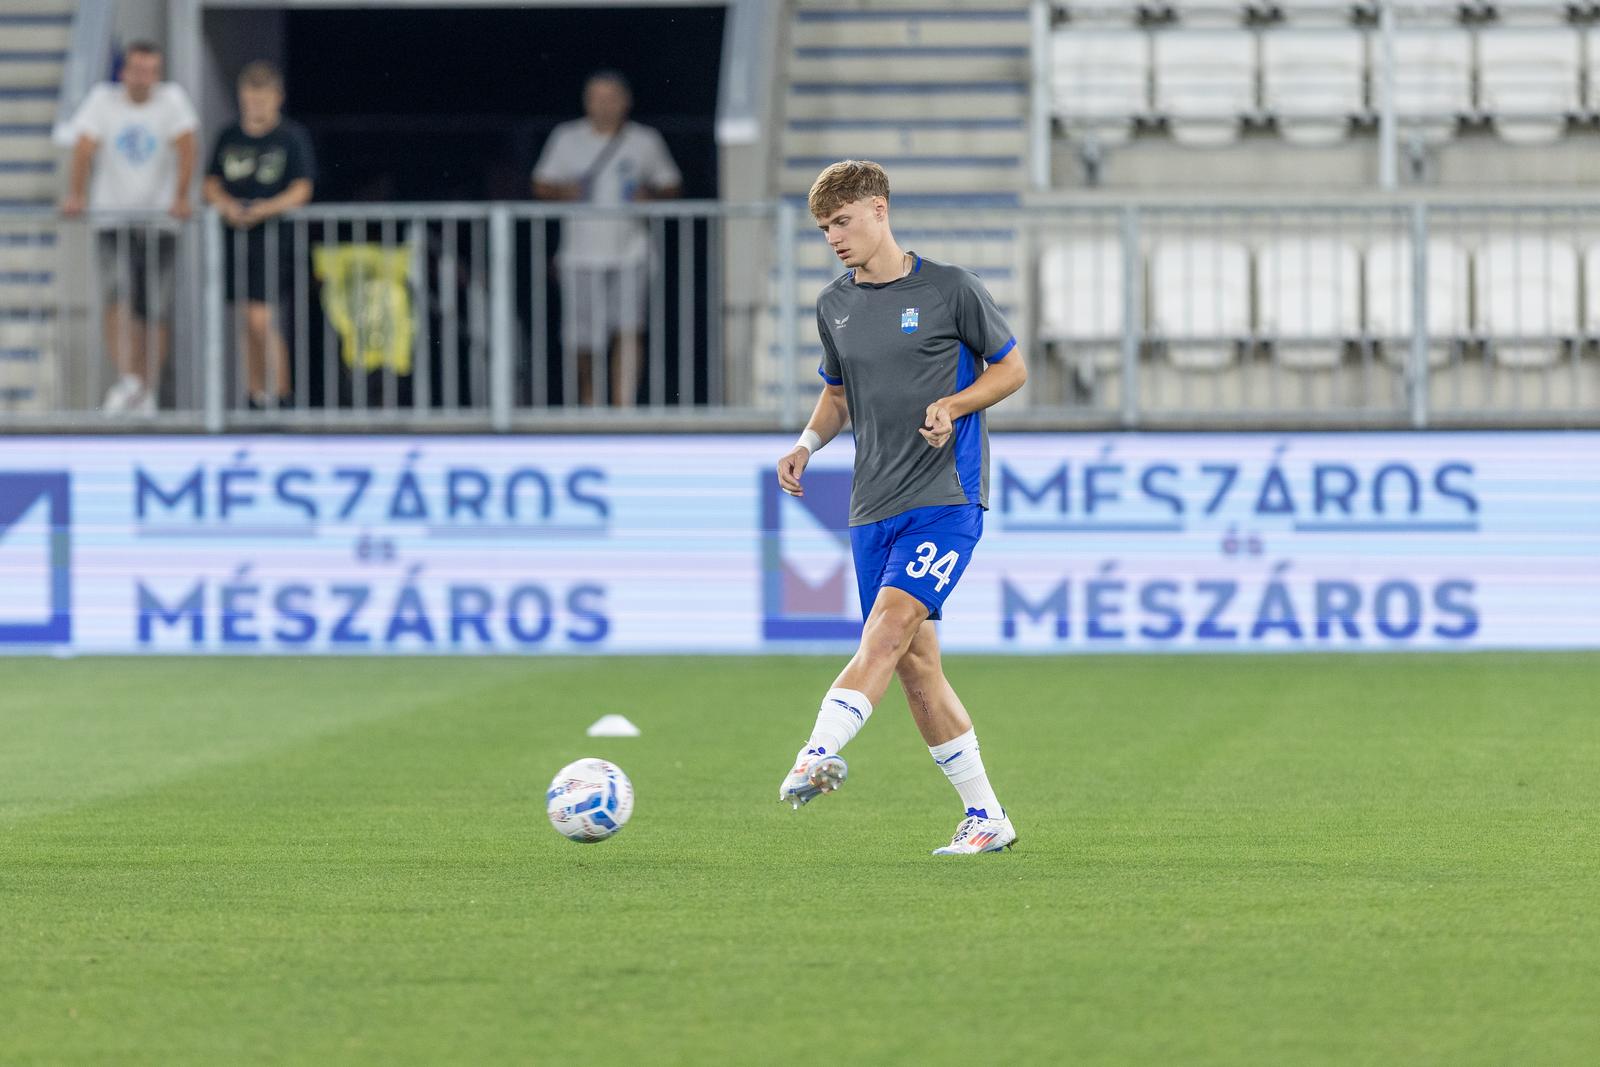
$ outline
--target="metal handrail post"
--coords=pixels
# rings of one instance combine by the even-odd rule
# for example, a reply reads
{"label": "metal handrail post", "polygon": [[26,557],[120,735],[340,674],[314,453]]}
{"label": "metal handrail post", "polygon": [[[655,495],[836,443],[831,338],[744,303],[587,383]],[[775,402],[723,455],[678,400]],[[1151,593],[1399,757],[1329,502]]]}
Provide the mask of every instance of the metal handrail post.
{"label": "metal handrail post", "polygon": [[499,204],[491,209],[489,221],[490,289],[489,314],[490,318],[489,391],[491,426],[497,432],[510,431],[514,388],[515,300],[513,294],[514,239],[511,215],[508,206]]}
{"label": "metal handrail post", "polygon": [[210,433],[222,433],[226,427],[224,404],[225,380],[223,235],[221,217],[213,210],[207,209],[202,214],[203,249],[201,258],[203,283],[203,405],[205,430]]}
{"label": "metal handrail post", "polygon": [[1420,200],[1413,205],[1411,219],[1412,265],[1412,332],[1407,379],[1410,393],[1409,398],[1411,422],[1414,428],[1421,429],[1427,425],[1429,400],[1429,376],[1428,273],[1429,267],[1428,244],[1430,221],[1427,204]]}
{"label": "metal handrail post", "polygon": [[1142,341],[1142,313],[1144,300],[1140,254],[1140,221],[1137,207],[1127,206],[1122,210],[1121,225],[1122,267],[1122,365],[1123,389],[1121,417],[1123,427],[1132,428],[1139,424],[1139,358]]}
{"label": "metal handrail post", "polygon": [[1030,68],[1032,84],[1029,113],[1029,177],[1032,190],[1042,191],[1050,189],[1051,155],[1051,61],[1053,45],[1051,30],[1052,13],[1050,0],[1032,0],[1030,7]]}
{"label": "metal handrail post", "polygon": [[1395,62],[1394,49],[1395,17],[1393,0],[1379,0],[1379,61],[1376,81],[1378,118],[1379,166],[1379,187],[1387,192],[1395,189],[1398,181],[1397,168],[1397,128],[1395,102]]}
{"label": "metal handrail post", "polygon": [[798,281],[798,267],[796,259],[796,231],[798,223],[798,210],[794,204],[786,200],[780,201],[775,217],[779,283],[778,308],[778,342],[780,366],[781,410],[783,425],[787,428],[795,426],[799,417],[797,372],[798,352],[798,323],[795,305],[795,297]]}

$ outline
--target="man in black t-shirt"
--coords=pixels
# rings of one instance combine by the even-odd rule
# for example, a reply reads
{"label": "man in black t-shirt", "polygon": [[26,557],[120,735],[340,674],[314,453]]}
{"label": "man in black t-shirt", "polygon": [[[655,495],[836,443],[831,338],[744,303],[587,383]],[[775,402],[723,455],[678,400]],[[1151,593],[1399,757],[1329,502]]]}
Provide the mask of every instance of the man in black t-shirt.
{"label": "man in black t-shirt", "polygon": [[293,262],[290,234],[270,220],[311,200],[316,168],[310,139],[303,127],[281,115],[284,95],[281,73],[266,61],[255,61],[243,68],[238,79],[239,120],[218,134],[202,192],[232,229],[223,245],[228,299],[236,304],[242,293],[244,300],[245,373],[249,406],[254,409],[282,408],[290,403],[289,360],[277,318],[279,298],[288,288],[284,267]]}

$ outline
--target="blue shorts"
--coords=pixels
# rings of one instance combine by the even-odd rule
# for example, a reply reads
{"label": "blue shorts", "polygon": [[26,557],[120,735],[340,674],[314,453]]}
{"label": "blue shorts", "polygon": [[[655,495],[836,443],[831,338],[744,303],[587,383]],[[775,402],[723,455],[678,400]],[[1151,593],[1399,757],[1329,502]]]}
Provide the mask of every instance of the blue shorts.
{"label": "blue shorts", "polygon": [[922,506],[870,524],[851,527],[851,541],[863,618],[869,616],[880,589],[889,586],[903,590],[927,606],[930,619],[940,620],[944,601],[957,584],[983,531],[983,509],[975,504]]}

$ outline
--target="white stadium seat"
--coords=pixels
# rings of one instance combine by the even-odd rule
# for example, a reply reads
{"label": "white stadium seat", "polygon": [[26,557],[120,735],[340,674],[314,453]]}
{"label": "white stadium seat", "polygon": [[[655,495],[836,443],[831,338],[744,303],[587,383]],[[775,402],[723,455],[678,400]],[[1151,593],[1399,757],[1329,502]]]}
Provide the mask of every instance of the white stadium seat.
{"label": "white stadium seat", "polygon": [[1263,103],[1265,110],[1276,117],[1281,134],[1290,142],[1323,145],[1337,143],[1347,135],[1350,118],[1365,111],[1364,95],[1365,47],[1361,31],[1343,28],[1322,30],[1275,29],[1262,35]]}
{"label": "white stadium seat", "polygon": [[1555,22],[1565,18],[1569,9],[1575,5],[1567,0],[1488,0],[1487,6],[1491,8],[1503,19],[1526,19],[1544,22]]}
{"label": "white stadium seat", "polygon": [[[1411,241],[1397,238],[1378,241],[1366,253],[1367,311],[1367,333],[1384,344],[1385,356],[1397,362],[1405,363],[1413,330],[1413,251]],[[1427,327],[1430,340],[1429,363],[1435,367],[1447,363],[1453,346],[1471,335],[1468,256],[1464,247],[1448,237],[1430,237],[1427,246]]]}
{"label": "white stadium seat", "polygon": [[1130,137],[1134,119],[1149,112],[1148,79],[1149,33],[1139,29],[1087,30],[1070,28],[1055,31],[1052,42],[1052,92],[1054,116],[1075,136],[1089,135],[1104,144],[1122,143]]}
{"label": "white stadium seat", "polygon": [[1113,237],[1079,236],[1048,245],[1041,257],[1039,281],[1040,333],[1042,340],[1068,342],[1076,355],[1103,370],[1121,365],[1120,339],[1123,332],[1123,260],[1121,242]]}
{"label": "white stadium seat", "polygon": [[1149,303],[1152,335],[1165,343],[1173,364],[1190,369],[1220,369],[1234,362],[1238,343],[1250,337],[1249,253],[1244,244],[1234,239],[1194,237],[1162,240],[1152,249],[1150,261]]}
{"label": "white stadium seat", "polygon": [[1361,336],[1359,255],[1353,246],[1336,235],[1305,233],[1271,239],[1262,245],[1258,258],[1259,333],[1274,342],[1277,361],[1286,366],[1308,369],[1333,366],[1342,358],[1343,343]]}
{"label": "white stadium seat", "polygon": [[1483,31],[1479,37],[1479,76],[1481,108],[1491,115],[1499,136],[1514,143],[1553,143],[1564,135],[1567,116],[1579,110],[1580,42],[1577,31],[1553,26],[1547,29],[1497,28]]}
{"label": "white stadium seat", "polygon": [[1156,112],[1167,117],[1173,137],[1181,143],[1199,145],[1225,145],[1237,139],[1241,117],[1257,112],[1255,97],[1256,36],[1252,31],[1240,29],[1195,30],[1165,29],[1154,34],[1153,60],[1155,89],[1154,102]]}
{"label": "white stadium seat", "polygon": [[1564,341],[1578,336],[1578,287],[1576,251],[1551,232],[1514,236],[1489,238],[1478,252],[1474,274],[1478,333],[1489,339],[1495,360],[1503,365],[1519,367],[1543,367],[1558,360],[1565,348]]}
{"label": "white stadium seat", "polygon": [[[1410,129],[1432,140],[1447,140],[1453,134],[1458,118],[1473,111],[1471,91],[1472,41],[1468,30],[1450,27],[1400,29],[1394,32],[1394,101],[1397,117]],[[1375,107],[1381,75],[1381,57],[1378,43],[1373,41],[1372,74]]]}
{"label": "white stadium seat", "polygon": [[1070,2],[1058,5],[1058,9],[1064,11],[1074,24],[1097,23],[1108,24],[1132,24],[1138,20],[1142,11],[1150,6],[1138,0],[1070,0]]}
{"label": "white stadium seat", "polygon": [[1273,0],[1272,6],[1279,8],[1291,25],[1301,21],[1314,20],[1321,24],[1330,25],[1349,22],[1352,12],[1361,5],[1357,0],[1278,0]]}

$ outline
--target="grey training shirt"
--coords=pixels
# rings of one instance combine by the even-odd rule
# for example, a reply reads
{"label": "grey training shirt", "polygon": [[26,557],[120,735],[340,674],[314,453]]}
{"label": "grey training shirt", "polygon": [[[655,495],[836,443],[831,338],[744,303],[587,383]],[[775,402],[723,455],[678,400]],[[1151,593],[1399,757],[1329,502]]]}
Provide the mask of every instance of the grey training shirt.
{"label": "grey training shirt", "polygon": [[953,437],[942,450],[930,447],[919,433],[929,403],[962,390],[977,379],[980,361],[999,362],[1015,347],[1015,338],[988,291],[970,271],[913,255],[913,270],[904,277],[887,283],[856,283],[853,270],[833,281],[818,295],[817,322],[824,352],[819,374],[831,385],[843,385],[856,444],[850,525],[870,524],[917,507],[970,503],[988,508],[988,443],[983,411],[955,419]]}

